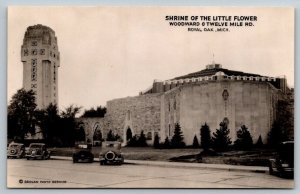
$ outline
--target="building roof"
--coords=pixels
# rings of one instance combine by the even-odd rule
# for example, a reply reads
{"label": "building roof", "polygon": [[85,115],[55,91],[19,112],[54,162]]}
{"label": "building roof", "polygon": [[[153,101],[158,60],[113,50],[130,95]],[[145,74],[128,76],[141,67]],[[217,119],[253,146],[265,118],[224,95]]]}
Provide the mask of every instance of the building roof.
{"label": "building roof", "polygon": [[241,71],[236,71],[222,68],[221,65],[217,64],[212,65],[208,65],[206,69],[185,75],[173,78],[172,80],[183,79],[197,77],[202,77],[215,75],[218,72],[222,72],[227,75],[230,76],[250,76],[257,77],[255,76],[260,76],[262,75],[247,73],[245,73]]}

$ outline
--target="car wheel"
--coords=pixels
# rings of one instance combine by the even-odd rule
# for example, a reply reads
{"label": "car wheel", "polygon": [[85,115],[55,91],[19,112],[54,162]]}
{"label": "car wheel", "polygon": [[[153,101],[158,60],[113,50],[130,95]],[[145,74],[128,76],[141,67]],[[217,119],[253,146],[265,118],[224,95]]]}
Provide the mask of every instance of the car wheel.
{"label": "car wheel", "polygon": [[25,158],[28,160],[29,160],[29,157]]}
{"label": "car wheel", "polygon": [[77,159],[73,158],[73,163],[77,163],[79,161]]}

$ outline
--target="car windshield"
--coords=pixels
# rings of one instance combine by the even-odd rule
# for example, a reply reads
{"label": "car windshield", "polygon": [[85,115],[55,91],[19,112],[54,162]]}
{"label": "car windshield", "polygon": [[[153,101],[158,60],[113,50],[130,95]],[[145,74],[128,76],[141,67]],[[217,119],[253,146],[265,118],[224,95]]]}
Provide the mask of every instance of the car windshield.
{"label": "car windshield", "polygon": [[88,145],[78,145],[78,148],[82,148],[87,149],[88,147]]}
{"label": "car windshield", "polygon": [[30,145],[30,148],[42,148],[44,146],[42,145],[38,145],[34,144],[36,145]]}
{"label": "car windshield", "polygon": [[13,148],[17,148],[21,146],[22,145],[15,144],[13,144],[8,147]]}

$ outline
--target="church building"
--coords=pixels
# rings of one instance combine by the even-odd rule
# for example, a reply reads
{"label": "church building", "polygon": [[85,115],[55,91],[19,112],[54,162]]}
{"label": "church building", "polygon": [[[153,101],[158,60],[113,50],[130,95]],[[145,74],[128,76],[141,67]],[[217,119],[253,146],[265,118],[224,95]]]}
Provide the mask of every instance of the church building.
{"label": "church building", "polygon": [[255,143],[260,135],[265,144],[267,140],[268,133],[276,116],[276,103],[290,90],[287,86],[285,78],[263,76],[261,75],[226,69],[219,64],[208,64],[203,70],[163,81],[153,81],[153,86],[142,92],[137,96],[110,100],[107,103],[107,112],[104,118],[80,118],[79,120],[84,126],[88,139],[92,140],[94,132],[102,133],[102,137],[106,137],[107,132],[110,130],[122,137],[125,145],[126,143],[126,132],[129,128],[133,135],[138,135],[143,131],[147,139],[149,144],[153,144],[154,136],[158,134],[162,142],[167,136],[170,140],[174,134],[175,124],[179,123],[184,136],[184,140],[187,145],[191,145],[195,134],[200,141],[200,127],[206,123],[210,128],[213,133],[219,126],[220,122],[226,122],[230,131],[230,136],[233,141],[236,139],[236,132],[242,125],[246,125],[252,136]]}

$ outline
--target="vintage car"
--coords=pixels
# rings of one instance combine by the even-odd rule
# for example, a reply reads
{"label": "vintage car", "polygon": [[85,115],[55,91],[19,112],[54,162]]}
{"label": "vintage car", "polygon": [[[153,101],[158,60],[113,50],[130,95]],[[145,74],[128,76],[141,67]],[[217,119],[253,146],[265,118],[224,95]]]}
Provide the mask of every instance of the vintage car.
{"label": "vintage car", "polygon": [[24,144],[20,143],[10,143],[7,150],[7,158],[23,158],[25,155],[25,148]]}
{"label": "vintage car", "polygon": [[121,143],[116,141],[107,141],[102,143],[102,148],[100,153],[99,156],[100,165],[109,164],[121,164],[124,162],[124,158],[121,152]]}
{"label": "vintage car", "polygon": [[90,144],[77,144],[75,147],[75,152],[73,154],[73,163],[82,162],[88,162],[92,163],[94,160],[94,155],[91,151],[92,145]]}
{"label": "vintage car", "polygon": [[276,157],[274,159],[270,159],[269,162],[269,174],[274,175],[281,176],[279,177],[293,178],[294,174],[294,141],[287,141],[281,143],[277,151]]}
{"label": "vintage car", "polygon": [[24,156],[28,159],[26,160],[33,159],[49,159],[50,157],[50,151],[49,151],[44,143],[31,143],[29,146],[28,150],[26,150],[26,155]]}

